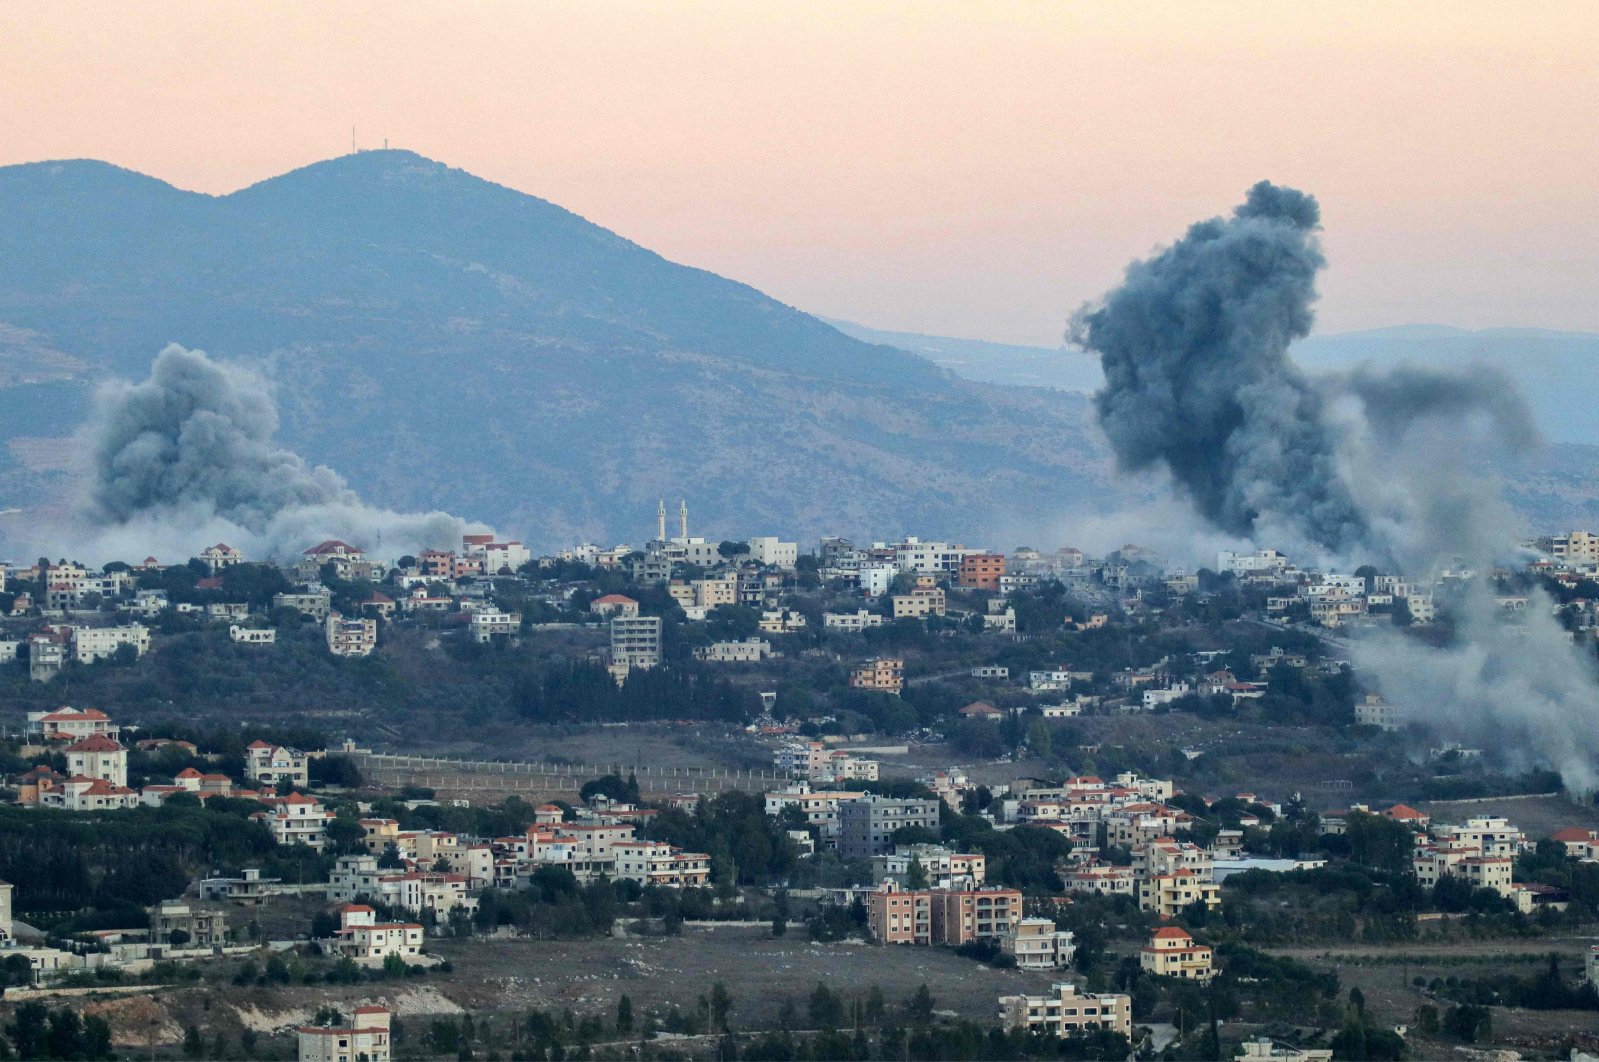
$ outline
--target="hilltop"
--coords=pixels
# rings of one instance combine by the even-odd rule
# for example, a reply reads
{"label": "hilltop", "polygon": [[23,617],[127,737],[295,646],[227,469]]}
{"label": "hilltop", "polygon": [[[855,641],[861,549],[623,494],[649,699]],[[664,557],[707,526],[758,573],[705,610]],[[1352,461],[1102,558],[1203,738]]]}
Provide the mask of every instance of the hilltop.
{"label": "hilltop", "polygon": [[283,409],[282,440],[313,461],[333,465],[374,502],[397,507],[444,507],[490,521],[542,542],[643,537],[660,494],[689,496],[699,525],[730,534],[774,528],[810,536],[846,526],[890,534],[911,528],[955,536],[978,536],[997,514],[1058,512],[1061,497],[1107,499],[1118,493],[1078,396],[973,384],[894,346],[863,342],[738,282],[670,261],[558,206],[406,151],[372,151],[323,161],[224,196],[198,195],[99,161],[49,162],[0,169],[0,371],[0,434],[11,444],[0,467],[0,489],[17,501],[37,503],[71,476],[56,445],[83,417],[90,385],[108,376],[141,377],[161,346],[171,341],[260,367],[275,382]]}

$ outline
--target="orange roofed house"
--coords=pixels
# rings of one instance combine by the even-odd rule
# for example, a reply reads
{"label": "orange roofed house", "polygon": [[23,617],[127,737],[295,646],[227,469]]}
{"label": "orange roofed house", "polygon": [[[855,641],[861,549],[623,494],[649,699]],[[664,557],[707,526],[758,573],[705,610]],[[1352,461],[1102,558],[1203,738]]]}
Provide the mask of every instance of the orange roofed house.
{"label": "orange roofed house", "polygon": [[1167,926],[1155,930],[1148,944],[1141,949],[1140,964],[1144,971],[1160,976],[1179,977],[1207,983],[1213,975],[1212,949],[1207,946],[1197,945],[1189,933],[1179,927]]}
{"label": "orange roofed house", "polygon": [[355,1009],[350,1025],[334,1027],[303,1026],[298,1029],[298,1059],[302,1062],[391,1062],[391,1013],[383,1006],[363,1006]]}

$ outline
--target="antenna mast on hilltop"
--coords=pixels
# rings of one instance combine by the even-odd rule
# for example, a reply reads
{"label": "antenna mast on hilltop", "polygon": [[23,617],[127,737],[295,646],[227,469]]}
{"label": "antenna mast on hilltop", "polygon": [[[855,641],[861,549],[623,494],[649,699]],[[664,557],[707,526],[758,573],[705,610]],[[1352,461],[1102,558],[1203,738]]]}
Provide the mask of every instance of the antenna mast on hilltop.
{"label": "antenna mast on hilltop", "polygon": [[351,154],[357,153],[356,140],[356,127],[352,124],[351,135]]}

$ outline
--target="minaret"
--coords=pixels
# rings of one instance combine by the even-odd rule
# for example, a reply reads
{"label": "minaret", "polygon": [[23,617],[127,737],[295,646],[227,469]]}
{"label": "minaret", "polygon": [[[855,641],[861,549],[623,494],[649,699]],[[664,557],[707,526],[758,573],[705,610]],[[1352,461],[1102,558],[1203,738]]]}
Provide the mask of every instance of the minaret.
{"label": "minaret", "polygon": [[686,497],[680,501],[680,519],[681,535],[686,544],[689,536],[688,527],[688,512],[686,502]]}
{"label": "minaret", "polygon": [[661,542],[665,542],[666,538],[666,512],[664,504],[664,498],[660,498],[658,504],[658,536],[657,541]]}

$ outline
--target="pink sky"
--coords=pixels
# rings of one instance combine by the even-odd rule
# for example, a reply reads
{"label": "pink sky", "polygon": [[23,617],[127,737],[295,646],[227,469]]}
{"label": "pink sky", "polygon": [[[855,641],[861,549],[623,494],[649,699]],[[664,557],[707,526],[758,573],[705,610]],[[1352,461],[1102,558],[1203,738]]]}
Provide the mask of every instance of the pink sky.
{"label": "pink sky", "polygon": [[10,2],[0,7],[0,164],[66,157],[99,157],[198,191],[223,192],[348,149],[352,123],[363,147],[403,146],[558,203],[672,258],[746,281],[799,308],[877,326],[1053,344],[1072,308],[1113,286],[1125,262],[1232,204],[1260,177],[1307,188],[1322,199],[1331,267],[1323,282],[1323,332],[1414,322],[1599,329],[1599,63],[1599,5],[1588,3],[1071,4],[747,2],[720,4]]}

